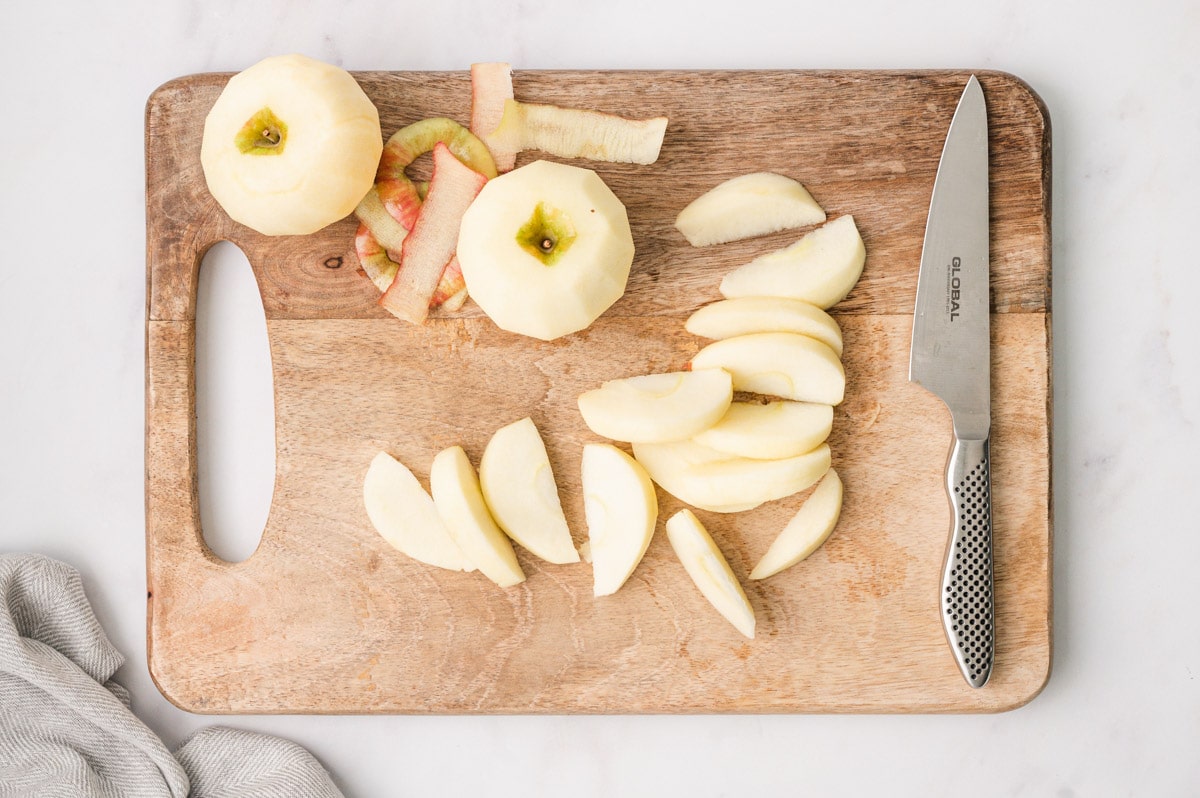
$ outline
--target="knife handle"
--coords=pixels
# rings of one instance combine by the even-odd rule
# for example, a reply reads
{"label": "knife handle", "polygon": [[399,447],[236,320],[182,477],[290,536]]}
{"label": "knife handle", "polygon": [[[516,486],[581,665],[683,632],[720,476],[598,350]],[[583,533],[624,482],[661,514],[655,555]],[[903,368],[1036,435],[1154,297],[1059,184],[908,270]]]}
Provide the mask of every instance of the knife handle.
{"label": "knife handle", "polygon": [[947,467],[947,487],[953,514],[953,525],[943,570],[941,602],[945,630],[956,660],[963,675],[972,687],[981,688],[989,679],[994,659],[993,556],[990,489],[990,461],[988,440],[964,440],[956,438]]}

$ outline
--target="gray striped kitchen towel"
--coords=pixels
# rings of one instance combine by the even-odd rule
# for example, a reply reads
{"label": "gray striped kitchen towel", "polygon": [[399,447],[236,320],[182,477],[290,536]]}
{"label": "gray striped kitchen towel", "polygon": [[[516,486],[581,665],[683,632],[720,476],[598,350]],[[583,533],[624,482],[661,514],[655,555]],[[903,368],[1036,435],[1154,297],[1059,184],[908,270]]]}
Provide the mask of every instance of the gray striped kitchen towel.
{"label": "gray striped kitchen towel", "polygon": [[0,796],[131,798],[158,796],[205,798],[330,798],[342,796],[324,769],[305,749],[281,738],[216,726],[197,732],[174,753],[131,712],[129,694],[111,678],[124,659],[105,635],[85,595],[78,572],[61,562],[38,555],[0,554]]}

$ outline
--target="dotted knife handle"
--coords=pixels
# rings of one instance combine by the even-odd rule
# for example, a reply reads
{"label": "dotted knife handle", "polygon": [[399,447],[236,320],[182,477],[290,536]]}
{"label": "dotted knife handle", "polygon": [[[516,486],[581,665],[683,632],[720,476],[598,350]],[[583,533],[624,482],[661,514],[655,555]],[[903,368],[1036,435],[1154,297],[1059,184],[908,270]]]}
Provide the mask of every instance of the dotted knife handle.
{"label": "dotted knife handle", "polygon": [[972,687],[981,688],[990,678],[994,657],[993,559],[990,483],[990,461],[988,440],[956,440],[947,467],[947,486],[955,518],[943,572],[941,600],[945,630],[961,672]]}

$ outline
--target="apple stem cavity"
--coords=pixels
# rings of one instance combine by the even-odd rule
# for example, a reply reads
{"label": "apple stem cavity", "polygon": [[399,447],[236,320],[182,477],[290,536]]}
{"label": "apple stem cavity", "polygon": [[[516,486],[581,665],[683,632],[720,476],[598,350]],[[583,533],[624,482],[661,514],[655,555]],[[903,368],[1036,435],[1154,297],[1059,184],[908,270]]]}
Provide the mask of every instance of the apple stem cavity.
{"label": "apple stem cavity", "polygon": [[235,142],[238,149],[243,154],[257,155],[282,154],[286,142],[287,126],[267,107],[263,107],[249,119],[235,137]]}

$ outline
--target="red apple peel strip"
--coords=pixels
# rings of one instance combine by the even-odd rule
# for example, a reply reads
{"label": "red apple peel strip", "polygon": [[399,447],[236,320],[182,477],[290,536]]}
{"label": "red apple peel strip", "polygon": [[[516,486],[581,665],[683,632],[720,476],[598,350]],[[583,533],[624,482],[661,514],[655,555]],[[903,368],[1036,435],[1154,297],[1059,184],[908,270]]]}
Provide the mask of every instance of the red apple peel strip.
{"label": "red apple peel strip", "polygon": [[413,228],[403,242],[402,267],[380,300],[380,304],[397,317],[415,324],[422,324],[427,317],[429,306],[442,275],[455,253],[462,216],[487,181],[487,177],[473,170],[458,160],[444,143],[438,141],[433,150],[433,171],[428,194]]}

